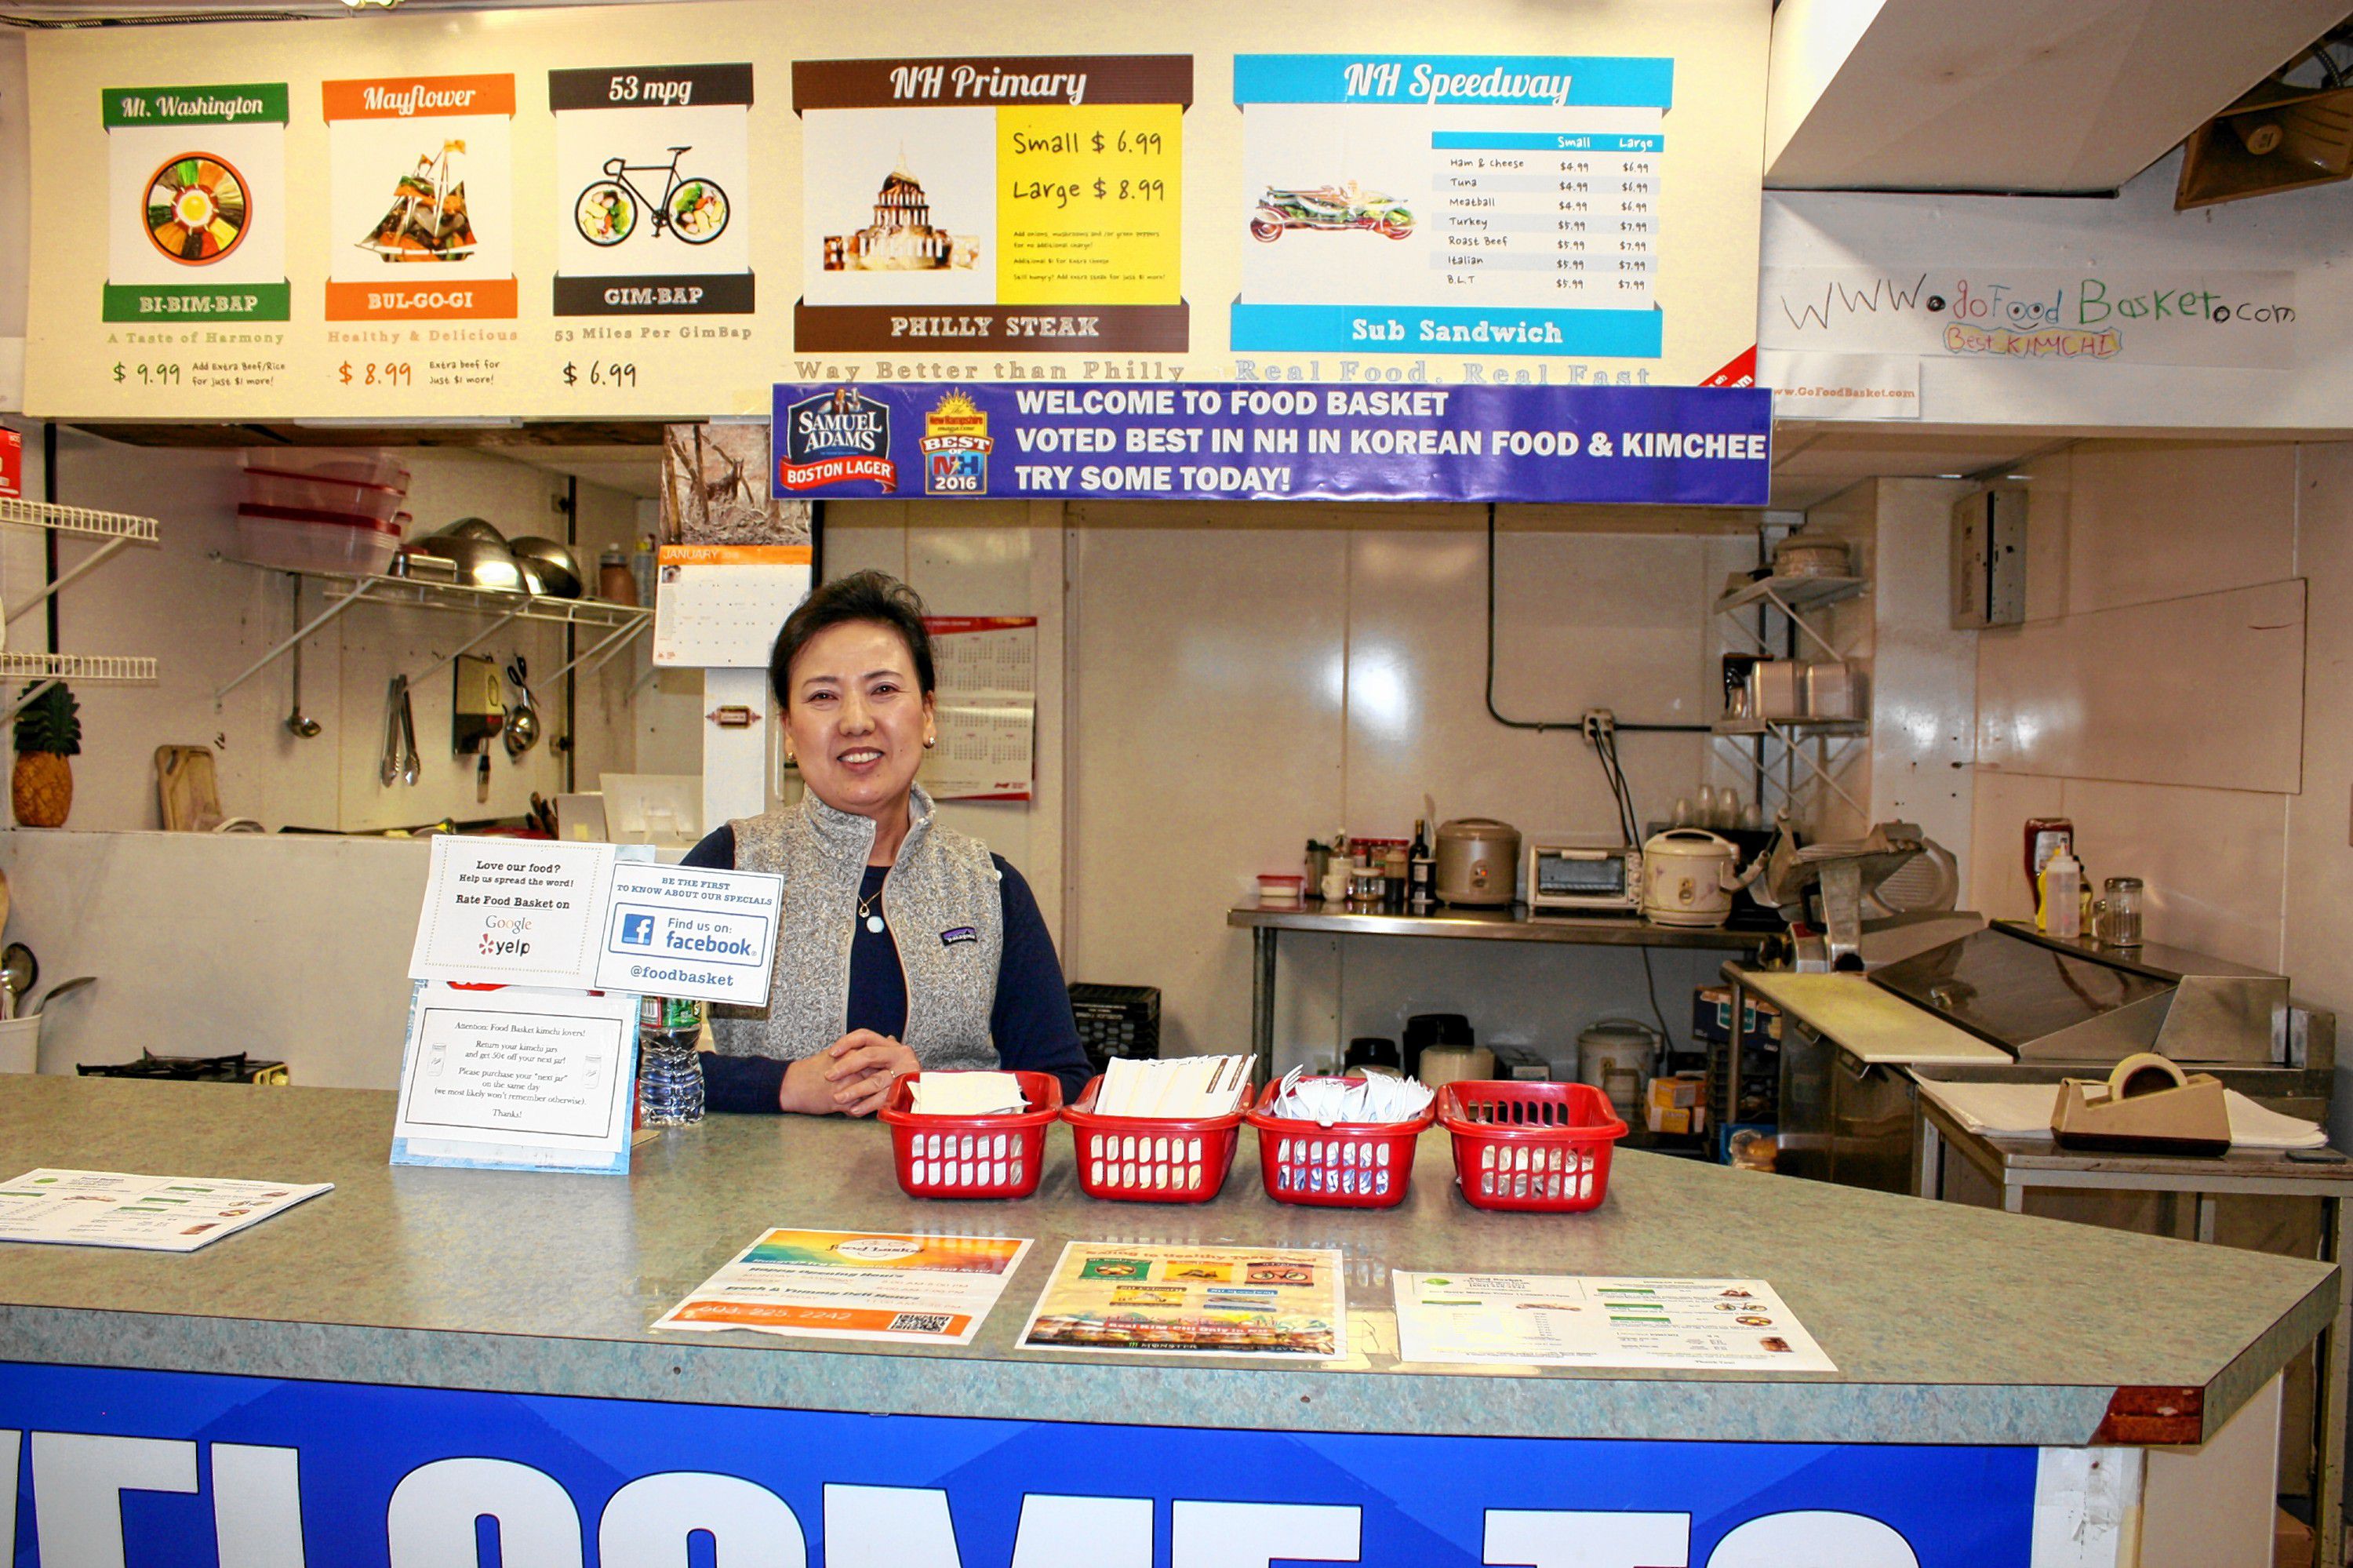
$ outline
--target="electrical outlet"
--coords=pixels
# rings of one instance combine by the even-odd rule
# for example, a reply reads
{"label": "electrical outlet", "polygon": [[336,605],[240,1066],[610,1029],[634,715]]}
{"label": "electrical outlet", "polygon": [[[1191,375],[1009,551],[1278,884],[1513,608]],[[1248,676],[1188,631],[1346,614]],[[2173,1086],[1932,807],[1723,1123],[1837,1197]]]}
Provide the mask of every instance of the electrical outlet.
{"label": "electrical outlet", "polygon": [[1614,734],[1615,726],[1614,713],[1607,708],[1588,709],[1583,716],[1582,732],[1588,742],[1598,742],[1602,736]]}

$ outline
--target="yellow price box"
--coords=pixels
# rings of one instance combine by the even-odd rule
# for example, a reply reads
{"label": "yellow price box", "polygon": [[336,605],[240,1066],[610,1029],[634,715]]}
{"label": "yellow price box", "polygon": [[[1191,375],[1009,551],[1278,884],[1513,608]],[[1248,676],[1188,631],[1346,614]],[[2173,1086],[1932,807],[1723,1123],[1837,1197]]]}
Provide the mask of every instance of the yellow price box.
{"label": "yellow price box", "polygon": [[1007,106],[997,110],[997,298],[1007,305],[1174,304],[1181,300],[1181,105]]}

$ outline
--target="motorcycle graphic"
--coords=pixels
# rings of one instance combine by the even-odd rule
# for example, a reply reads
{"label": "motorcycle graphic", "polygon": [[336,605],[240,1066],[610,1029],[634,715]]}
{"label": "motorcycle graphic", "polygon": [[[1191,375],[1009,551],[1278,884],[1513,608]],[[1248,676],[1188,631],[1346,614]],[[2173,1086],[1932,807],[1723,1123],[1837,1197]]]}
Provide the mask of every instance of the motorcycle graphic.
{"label": "motorcycle graphic", "polygon": [[1307,189],[1267,188],[1250,221],[1250,234],[1261,242],[1272,243],[1289,229],[1333,230],[1368,229],[1393,239],[1404,239],[1412,230],[1416,217],[1403,203],[1380,192],[1365,190],[1354,183]]}

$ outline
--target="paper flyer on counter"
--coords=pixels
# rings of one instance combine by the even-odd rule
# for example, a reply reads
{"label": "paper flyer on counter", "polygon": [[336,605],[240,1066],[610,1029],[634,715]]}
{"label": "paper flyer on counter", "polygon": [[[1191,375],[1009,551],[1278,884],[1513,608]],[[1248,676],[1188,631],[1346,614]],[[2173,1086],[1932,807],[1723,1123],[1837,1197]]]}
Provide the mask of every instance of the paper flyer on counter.
{"label": "paper flyer on counter", "polygon": [[1768,1284],[1759,1280],[1395,1272],[1391,1275],[1403,1361],[1439,1364],[1509,1364],[1639,1369],[1714,1368],[1778,1372],[1832,1372],[1837,1369]]}
{"label": "paper flyer on counter", "polygon": [[332,1183],[307,1184],[40,1168],[0,1185],[0,1242],[65,1244],[182,1253],[194,1251],[332,1189]]}
{"label": "paper flyer on counter", "polygon": [[393,1162],[627,1173],[636,1062],[638,999],[634,994],[418,982],[413,992],[394,1126]]}
{"label": "paper flyer on counter", "polygon": [[1022,1348],[1337,1360],[1348,1353],[1341,1253],[1330,1249],[1254,1248],[1068,1242],[1024,1331]]}
{"label": "paper flyer on counter", "polygon": [[789,1336],[895,1342],[969,1344],[1031,1245],[1029,1239],[791,1229],[767,1231],[651,1326],[658,1330],[714,1331],[741,1329]]}

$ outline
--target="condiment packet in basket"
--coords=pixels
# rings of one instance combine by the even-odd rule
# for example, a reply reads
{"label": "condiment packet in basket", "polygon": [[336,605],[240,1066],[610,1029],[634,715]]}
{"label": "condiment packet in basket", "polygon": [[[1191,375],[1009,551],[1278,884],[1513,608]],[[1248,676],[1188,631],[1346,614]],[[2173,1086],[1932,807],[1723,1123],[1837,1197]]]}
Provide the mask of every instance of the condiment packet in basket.
{"label": "condiment packet in basket", "polygon": [[1433,1092],[1418,1080],[1370,1074],[1357,1080],[1305,1077],[1303,1068],[1294,1067],[1285,1075],[1265,1114],[1285,1119],[1310,1120],[1327,1128],[1339,1123],[1381,1124],[1409,1121],[1419,1118],[1431,1103]]}
{"label": "condiment packet in basket", "polygon": [[970,1116],[1022,1112],[1029,1107],[1018,1076],[1008,1072],[969,1071],[965,1072],[925,1072],[915,1075],[911,1086],[911,1111],[918,1115]]}

